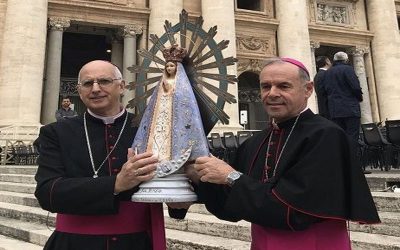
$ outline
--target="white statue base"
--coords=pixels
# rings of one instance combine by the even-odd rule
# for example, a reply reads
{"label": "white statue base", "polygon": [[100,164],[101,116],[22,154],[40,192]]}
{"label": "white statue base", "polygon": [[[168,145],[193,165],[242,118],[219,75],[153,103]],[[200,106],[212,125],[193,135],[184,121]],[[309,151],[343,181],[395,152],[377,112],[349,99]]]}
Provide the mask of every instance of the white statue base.
{"label": "white statue base", "polygon": [[192,186],[190,185],[188,177],[184,174],[173,174],[160,178],[155,178],[147,182],[140,184],[139,189],[132,197],[132,201],[137,202],[159,203],[188,202],[193,202],[197,200],[197,196],[192,189]]}

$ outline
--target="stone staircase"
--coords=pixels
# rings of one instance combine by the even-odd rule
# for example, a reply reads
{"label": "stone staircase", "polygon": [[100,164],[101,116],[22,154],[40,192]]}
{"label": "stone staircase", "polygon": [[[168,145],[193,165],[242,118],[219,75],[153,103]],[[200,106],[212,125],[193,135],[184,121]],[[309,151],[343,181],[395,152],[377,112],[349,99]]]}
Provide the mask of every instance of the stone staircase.
{"label": "stone staircase", "polygon": [[[8,166],[0,166],[0,250],[18,250],[23,249],[32,250],[41,249],[54,228],[55,215],[41,209],[33,194],[35,187],[34,176],[37,166]],[[244,221],[233,223],[220,220],[209,214],[203,206],[196,204],[191,207],[189,212],[184,220],[177,220],[166,217],[166,232],[168,243],[168,249],[196,250],[201,249],[207,250],[244,249],[250,249],[250,237],[249,232],[250,224]],[[388,172],[375,172],[367,177],[383,223],[378,225],[360,225],[352,223],[349,224],[353,249],[369,249],[400,250],[400,193],[382,192],[389,185],[398,184],[400,180],[400,171],[392,171]]]}

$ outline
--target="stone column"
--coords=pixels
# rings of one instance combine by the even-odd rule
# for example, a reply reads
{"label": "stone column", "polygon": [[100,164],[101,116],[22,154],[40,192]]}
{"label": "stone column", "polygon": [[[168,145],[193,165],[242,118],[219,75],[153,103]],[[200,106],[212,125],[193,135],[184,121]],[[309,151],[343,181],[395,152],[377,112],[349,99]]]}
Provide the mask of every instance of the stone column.
{"label": "stone column", "polygon": [[[123,64],[122,73],[127,85],[135,79],[135,74],[132,74],[127,68],[138,63],[136,62],[137,52],[137,36],[143,33],[142,27],[139,25],[128,25],[123,28],[124,45],[123,56]],[[134,98],[134,91],[130,91],[126,89],[124,92],[124,96],[122,100],[123,104],[126,106],[131,99]]]}
{"label": "stone column", "polygon": [[116,35],[112,37],[111,47],[112,45],[111,52],[111,62],[116,65],[122,70],[123,66],[123,45],[119,36]]}
{"label": "stone column", "polygon": [[370,0],[366,2],[370,30],[374,35],[371,45],[374,65],[375,78],[378,98],[378,103],[380,114],[380,120],[391,119],[400,119],[400,114],[399,110],[400,104],[400,100],[399,96],[400,90],[399,78],[398,74],[400,62],[400,39],[396,15],[395,1]]}
{"label": "stone column", "polygon": [[[234,6],[234,1],[224,1],[206,0],[202,0],[202,15],[204,19],[203,29],[207,31],[216,24],[218,28],[216,36],[214,38],[217,43],[223,40],[230,40],[229,47],[222,51],[225,58],[231,56],[236,57],[236,34]],[[234,132],[243,128],[239,123],[238,93],[238,88],[237,84],[229,84],[228,89],[229,93],[236,96],[237,103],[230,104],[226,103],[224,109],[230,118],[229,124],[224,125],[217,123],[212,132],[219,132],[232,131]],[[237,65],[229,66],[227,72],[230,75],[237,75]],[[218,73],[217,69],[211,73]]]}
{"label": "stone column", "polygon": [[6,12],[4,16],[4,28],[2,34],[3,38],[1,46],[0,69],[0,126],[17,124],[30,125],[38,125],[40,121],[41,98],[42,94],[43,77],[46,37],[46,28],[48,1],[44,0],[30,1],[8,0]]}
{"label": "stone column", "polygon": [[[312,57],[310,47],[310,41],[308,25],[308,19],[307,14],[309,11],[305,0],[275,0],[277,16],[279,23],[277,32],[278,44],[278,53],[280,57],[291,57],[302,61],[311,74],[313,66],[312,61]],[[316,104],[315,94],[309,98],[308,105],[315,113],[317,109],[317,102]]]}
{"label": "stone column", "polygon": [[319,48],[320,47],[320,43],[317,41],[312,41],[310,42],[311,54],[311,63],[312,65],[310,69],[309,70],[312,78],[316,75],[317,71],[316,66],[315,50]]}
{"label": "stone column", "polygon": [[[317,41],[312,41],[310,42],[311,54],[311,60],[312,65],[309,69],[311,79],[312,81],[317,72],[316,66],[315,55],[315,49],[319,48],[320,47],[320,43]],[[315,104],[314,110],[318,110],[318,114],[319,113],[318,106],[318,102],[316,93],[315,90],[313,94],[309,99],[309,105],[311,104]]]}
{"label": "stone column", "polygon": [[155,34],[159,36],[165,33],[164,26],[165,20],[169,21],[174,25],[179,22],[179,15],[183,8],[183,0],[170,0],[166,1],[154,0],[149,0],[149,7],[151,10],[149,18],[149,34]]}
{"label": "stone column", "polygon": [[70,26],[70,20],[64,18],[60,18],[49,18],[48,27],[49,25],[48,44],[47,53],[46,76],[44,84],[43,99],[41,117],[41,124],[47,124],[56,121],[55,117],[55,113],[58,107],[59,97],[60,82],[61,68],[62,44],[62,39],[64,30]]}
{"label": "stone column", "polygon": [[369,48],[367,47],[357,47],[350,50],[349,53],[353,55],[353,63],[355,72],[358,77],[363,93],[363,100],[360,104],[361,110],[361,123],[369,123],[373,121],[372,117],[370,97],[368,84],[366,75],[364,58],[364,54],[369,53]]}

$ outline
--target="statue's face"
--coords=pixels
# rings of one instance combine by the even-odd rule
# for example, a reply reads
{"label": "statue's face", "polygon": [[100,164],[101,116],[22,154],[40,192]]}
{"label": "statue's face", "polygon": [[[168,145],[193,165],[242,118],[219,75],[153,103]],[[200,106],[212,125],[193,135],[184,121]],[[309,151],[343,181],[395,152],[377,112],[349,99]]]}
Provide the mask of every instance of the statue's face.
{"label": "statue's face", "polygon": [[165,66],[165,69],[168,75],[173,76],[175,75],[176,71],[176,65],[175,63],[170,61],[171,62],[167,62]]}

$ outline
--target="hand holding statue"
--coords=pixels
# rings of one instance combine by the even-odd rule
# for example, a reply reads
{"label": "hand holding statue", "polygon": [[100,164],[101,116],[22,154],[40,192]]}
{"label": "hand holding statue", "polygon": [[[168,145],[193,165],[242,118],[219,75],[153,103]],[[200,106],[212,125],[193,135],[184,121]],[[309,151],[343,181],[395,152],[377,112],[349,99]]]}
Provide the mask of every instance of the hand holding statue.
{"label": "hand holding statue", "polygon": [[[195,163],[194,168],[197,172],[197,174],[202,182],[207,182],[217,184],[227,184],[227,178],[228,174],[234,170],[230,165],[214,156],[210,156],[206,157],[200,157],[196,159]],[[188,176],[193,178],[193,174]]]}
{"label": "hand holding statue", "polygon": [[122,167],[116,178],[114,193],[119,193],[123,191],[128,190],[138,185],[143,182],[151,180],[155,175],[156,166],[159,159],[150,152],[146,152],[141,154],[135,154],[132,148],[128,149],[127,161]]}

